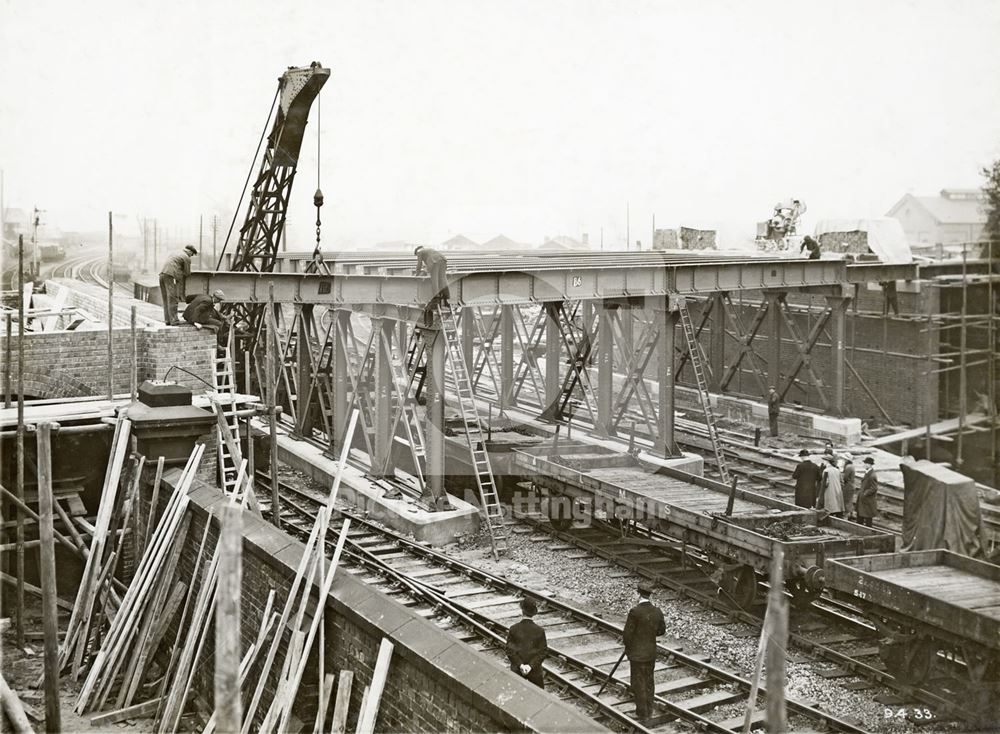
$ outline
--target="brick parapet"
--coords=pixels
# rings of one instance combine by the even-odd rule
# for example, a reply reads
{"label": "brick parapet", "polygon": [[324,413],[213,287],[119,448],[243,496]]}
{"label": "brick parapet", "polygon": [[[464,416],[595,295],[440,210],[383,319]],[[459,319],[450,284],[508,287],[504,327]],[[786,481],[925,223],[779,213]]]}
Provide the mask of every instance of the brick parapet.
{"label": "brick parapet", "polygon": [[[108,375],[112,375],[112,388],[115,393],[129,392],[132,367],[132,341],[130,328],[114,328],[112,332],[113,365],[108,366],[108,330],[26,332],[24,342],[25,366],[24,375],[25,395],[40,399],[94,396],[106,394],[108,387]],[[170,370],[170,379],[187,386],[198,394],[211,387],[215,344],[215,336],[211,332],[190,327],[163,327],[136,329],[137,380],[162,379]],[[6,335],[0,332],[0,359],[6,359]],[[16,364],[18,338],[15,333],[10,340],[13,359]]]}

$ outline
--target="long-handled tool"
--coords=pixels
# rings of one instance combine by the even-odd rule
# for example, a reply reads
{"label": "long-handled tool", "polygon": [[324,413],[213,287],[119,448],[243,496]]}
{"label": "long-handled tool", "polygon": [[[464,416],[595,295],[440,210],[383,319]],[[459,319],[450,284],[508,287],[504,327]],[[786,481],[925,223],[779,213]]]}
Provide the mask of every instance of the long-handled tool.
{"label": "long-handled tool", "polygon": [[596,695],[598,697],[602,694],[607,685],[611,682],[616,671],[624,659],[626,655],[624,650],[621,655],[609,673],[607,678],[601,686]]}

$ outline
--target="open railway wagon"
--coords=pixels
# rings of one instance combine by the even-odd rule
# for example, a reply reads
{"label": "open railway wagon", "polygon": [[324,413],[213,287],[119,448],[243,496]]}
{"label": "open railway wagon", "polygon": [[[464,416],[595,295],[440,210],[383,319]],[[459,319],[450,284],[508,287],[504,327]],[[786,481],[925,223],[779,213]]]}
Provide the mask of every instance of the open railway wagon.
{"label": "open railway wagon", "polygon": [[956,667],[966,679],[959,684],[967,689],[954,692],[957,700],[967,701],[980,714],[982,723],[1000,725],[1000,566],[944,550],[926,550],[826,560],[825,577],[827,586],[834,594],[861,608],[881,634],[880,655],[891,674],[909,684],[922,685]]}
{"label": "open railway wagon", "polygon": [[[553,450],[553,444],[514,450],[514,466],[549,495],[547,511],[556,528],[568,529],[574,518],[596,517],[624,521],[623,526],[648,528],[696,549],[706,556],[720,575],[719,586],[739,605],[748,608],[755,602],[759,580],[767,577],[775,547],[784,549],[784,570],[787,588],[796,602],[808,604],[822,592],[824,562],[829,558],[891,552],[895,547],[894,535],[829,516],[821,520],[817,512],[697,476],[590,445],[561,442]],[[572,508],[556,499],[569,498]]]}

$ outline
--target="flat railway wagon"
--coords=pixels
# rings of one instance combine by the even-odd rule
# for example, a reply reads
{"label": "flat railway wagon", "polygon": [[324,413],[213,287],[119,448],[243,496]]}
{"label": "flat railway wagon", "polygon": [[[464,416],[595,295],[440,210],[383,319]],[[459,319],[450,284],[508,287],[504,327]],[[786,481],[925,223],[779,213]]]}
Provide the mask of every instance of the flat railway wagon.
{"label": "flat railway wagon", "polygon": [[[829,558],[891,552],[896,548],[894,535],[829,516],[821,520],[817,512],[707,479],[594,446],[561,442],[554,450],[552,444],[514,450],[514,467],[549,494],[549,515],[555,526],[566,530],[581,513],[639,523],[704,553],[721,573],[720,587],[740,606],[753,606],[760,578],[767,578],[775,548],[783,548],[786,585],[796,602],[810,604],[824,589],[824,562]],[[557,499],[561,496],[573,503],[571,509]]]}
{"label": "flat railway wagon", "polygon": [[960,660],[964,677],[954,694],[974,708],[984,724],[1000,725],[1000,566],[945,550],[926,550],[846,558],[831,558],[826,561],[825,578],[827,586],[834,594],[860,608],[880,632],[880,654],[890,673],[915,686],[937,678],[944,660]]}

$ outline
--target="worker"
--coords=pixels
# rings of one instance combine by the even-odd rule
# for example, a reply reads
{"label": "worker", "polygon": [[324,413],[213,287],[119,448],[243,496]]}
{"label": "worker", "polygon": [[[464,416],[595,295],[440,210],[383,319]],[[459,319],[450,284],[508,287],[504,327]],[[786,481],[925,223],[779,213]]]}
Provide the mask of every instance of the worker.
{"label": "worker", "polygon": [[793,470],[792,478],[796,481],[794,502],[798,507],[811,508],[815,506],[817,498],[817,489],[821,476],[821,469],[810,457],[809,450],[803,449],[799,451],[800,461]]}
{"label": "worker", "polygon": [[625,653],[629,660],[630,668],[630,685],[636,706],[635,714],[640,723],[647,723],[654,713],[653,708],[654,682],[653,673],[657,656],[657,648],[656,637],[664,634],[666,630],[664,617],[662,611],[651,603],[650,598],[653,591],[652,585],[645,581],[641,581],[637,589],[640,599],[628,612],[623,634]]}
{"label": "worker", "polygon": [[890,307],[897,318],[900,314],[899,310],[897,285],[895,280],[880,282],[884,294],[883,315],[887,317]]}
{"label": "worker", "polygon": [[842,490],[845,518],[851,519],[852,512],[855,495],[855,468],[853,464],[853,456],[849,453],[845,453],[842,458],[844,463],[841,468]]}
{"label": "worker", "polygon": [[779,436],[778,429],[778,420],[780,413],[780,406],[781,400],[774,386],[770,386],[767,397],[768,413],[770,436],[775,437]]}
{"label": "worker", "polygon": [[800,255],[803,250],[809,250],[808,259],[812,260],[821,258],[820,244],[812,237],[807,235],[803,240],[800,250]]}
{"label": "worker", "polygon": [[858,522],[866,527],[872,527],[873,519],[877,513],[877,493],[878,483],[874,468],[874,459],[869,456],[864,458],[865,472],[862,478],[857,498],[857,505],[856,510]]}
{"label": "worker", "polygon": [[188,299],[188,305],[182,314],[185,321],[199,328],[207,327],[216,332],[219,346],[225,346],[228,339],[228,319],[217,310],[216,306],[224,301],[225,295],[222,290],[216,289],[210,296],[203,294],[194,295]]}
{"label": "worker", "polygon": [[537,605],[531,598],[523,598],[520,603],[522,619],[509,629],[506,647],[506,651],[512,670],[541,688],[544,688],[543,670],[542,665],[548,651],[546,635],[544,629],[534,622],[533,618],[537,612]]}
{"label": "worker", "polygon": [[421,246],[417,246],[414,251],[417,259],[416,270],[416,275],[421,275],[426,271],[431,278],[433,296],[431,300],[431,305],[436,300],[442,305],[449,306],[450,294],[446,278],[447,260],[442,253],[432,248]]}
{"label": "worker", "polygon": [[185,288],[186,280],[191,271],[191,257],[197,254],[196,248],[191,245],[187,245],[182,252],[169,257],[165,263],[159,275],[159,282],[164,312],[164,320],[166,324],[174,326],[180,325],[177,316],[177,305],[185,300]]}
{"label": "worker", "polygon": [[836,464],[836,458],[827,458],[827,463],[823,470],[821,490],[817,509],[824,509],[829,516],[843,517],[844,511],[844,501],[842,489],[842,479],[841,474]]}

